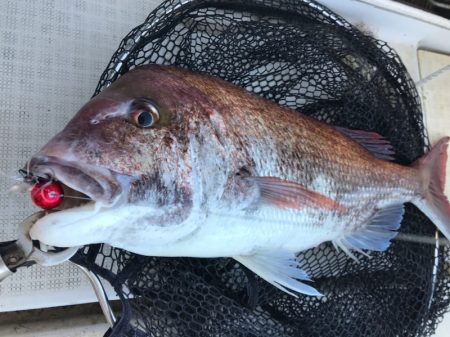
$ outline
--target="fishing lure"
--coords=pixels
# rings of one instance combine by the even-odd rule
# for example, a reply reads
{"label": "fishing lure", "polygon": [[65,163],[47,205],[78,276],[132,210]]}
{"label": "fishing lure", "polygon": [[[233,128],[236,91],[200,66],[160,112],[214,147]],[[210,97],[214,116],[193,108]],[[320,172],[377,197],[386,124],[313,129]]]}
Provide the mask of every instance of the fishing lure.
{"label": "fishing lure", "polygon": [[47,182],[41,182],[37,184],[32,188],[31,193],[31,198],[34,204],[39,207],[46,210],[52,209],[60,205],[62,201],[63,197],[63,191],[59,183],[55,181],[51,181]]}
{"label": "fishing lure", "polygon": [[31,174],[31,173],[24,170],[19,170],[19,172],[23,177],[24,182],[33,186],[30,191],[31,200],[36,206],[43,209],[48,210],[58,207],[61,203],[63,199],[63,190],[60,184],[52,179],[48,180]]}

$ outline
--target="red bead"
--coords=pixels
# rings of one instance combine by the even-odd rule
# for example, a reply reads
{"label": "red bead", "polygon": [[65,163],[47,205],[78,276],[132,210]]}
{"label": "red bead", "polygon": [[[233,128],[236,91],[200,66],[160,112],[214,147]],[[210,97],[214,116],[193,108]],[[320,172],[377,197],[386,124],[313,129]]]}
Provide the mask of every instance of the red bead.
{"label": "red bead", "polygon": [[34,204],[39,207],[43,209],[50,209],[54,208],[60,204],[62,200],[63,191],[60,185],[56,182],[42,182],[35,185],[31,191],[31,198]]}

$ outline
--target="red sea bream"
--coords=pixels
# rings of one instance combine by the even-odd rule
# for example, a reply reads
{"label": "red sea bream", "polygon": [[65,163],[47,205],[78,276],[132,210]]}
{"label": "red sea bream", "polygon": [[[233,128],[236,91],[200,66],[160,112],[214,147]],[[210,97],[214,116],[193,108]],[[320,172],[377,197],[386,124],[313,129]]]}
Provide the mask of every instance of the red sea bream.
{"label": "red sea bream", "polygon": [[428,154],[409,166],[402,166],[390,161],[392,151],[388,142],[375,133],[333,127],[259,97],[218,78],[194,73],[171,66],[147,65],[130,71],[82,107],[68,125],[34,156],[27,165],[28,171],[39,176],[50,175],[66,187],[88,196],[93,201],[51,213],[38,220],[30,230],[31,237],[45,244],[60,247],[72,247],[95,243],[105,243],[140,254],[152,256],[232,257],[272,284],[289,293],[320,295],[318,291],[303,281],[308,280],[307,274],[299,268],[296,253],[328,241],[354,257],[354,251],[385,251],[397,233],[403,214],[403,203],[412,202],[424,212],[446,236],[450,238],[450,204],[443,193],[449,137],[441,139]]}

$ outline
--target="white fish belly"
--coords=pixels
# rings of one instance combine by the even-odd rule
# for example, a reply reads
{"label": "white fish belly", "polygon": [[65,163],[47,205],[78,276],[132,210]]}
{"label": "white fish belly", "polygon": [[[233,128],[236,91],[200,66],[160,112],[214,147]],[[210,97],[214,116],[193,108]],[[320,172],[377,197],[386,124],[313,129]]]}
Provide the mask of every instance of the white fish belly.
{"label": "white fish belly", "polygon": [[146,252],[140,252],[143,254],[163,256],[217,257],[230,257],[242,255],[252,255],[260,252],[281,251],[298,252],[318,245],[323,242],[336,238],[341,233],[333,226],[327,226],[327,220],[319,225],[314,225],[314,219],[310,218],[306,212],[281,211],[268,208],[253,213],[241,212],[218,212],[210,213],[196,230],[184,238],[160,247],[155,246],[147,247]]}

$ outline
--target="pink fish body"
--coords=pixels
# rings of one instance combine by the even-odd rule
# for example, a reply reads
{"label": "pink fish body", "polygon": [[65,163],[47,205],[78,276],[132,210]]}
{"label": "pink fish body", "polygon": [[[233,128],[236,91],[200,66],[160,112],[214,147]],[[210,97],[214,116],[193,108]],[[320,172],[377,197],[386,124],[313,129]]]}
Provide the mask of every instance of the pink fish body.
{"label": "pink fish body", "polygon": [[432,151],[409,167],[396,164],[388,160],[392,153],[389,143],[375,133],[335,128],[259,97],[220,79],[166,66],[151,65],[140,67],[126,74],[85,105],[61,132],[46,145],[28,163],[29,170],[36,175],[51,175],[68,189],[90,197],[93,201],[46,215],[35,223],[30,232],[32,238],[51,246],[70,247],[102,242],[137,253],[152,256],[233,257],[270,283],[289,293],[320,294],[317,290],[301,281],[309,280],[307,274],[299,268],[296,253],[330,240],[354,258],[354,251],[385,251],[398,231],[403,213],[403,203],[412,202],[428,216],[446,236],[450,238],[450,205],[443,192],[449,138],[444,138],[436,144]]}

